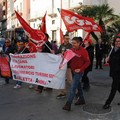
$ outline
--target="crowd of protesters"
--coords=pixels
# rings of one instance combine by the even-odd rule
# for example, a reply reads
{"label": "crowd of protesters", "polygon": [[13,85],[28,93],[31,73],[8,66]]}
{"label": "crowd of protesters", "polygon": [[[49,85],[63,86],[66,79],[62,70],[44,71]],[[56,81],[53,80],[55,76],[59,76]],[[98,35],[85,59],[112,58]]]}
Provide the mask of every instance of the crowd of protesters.
{"label": "crowd of protesters", "polygon": [[[74,105],[81,105],[85,104],[85,98],[84,100],[83,90],[88,91],[89,91],[90,87],[90,83],[89,79],[88,74],[93,68],[93,64],[94,58],[96,62],[95,69],[103,69],[103,64],[107,63],[106,62],[106,57],[109,62],[110,68],[110,76],[112,77],[113,81],[111,91],[109,96],[102,109],[106,109],[110,108],[110,105],[115,95],[117,90],[120,92],[120,64],[120,36],[117,36],[114,42],[114,47],[112,50],[111,54],[109,54],[110,48],[110,47],[107,42],[99,41],[94,45],[93,46],[93,41],[89,39],[84,41],[84,43],[82,37],[74,37],[70,42],[70,38],[68,33],[63,36],[64,42],[58,48],[57,43],[58,42],[54,41],[49,42],[49,40],[44,44],[43,45],[42,47],[37,45],[36,47],[38,52],[50,53],[55,54],[64,54],[64,52],[68,49],[70,49],[77,55],[71,59],[67,66],[66,77],[65,83],[69,83],[71,87],[70,90],[67,100],[63,108],[65,110],[71,111],[71,105],[75,96],[77,96],[77,100]],[[17,54],[28,53],[30,52],[28,48],[26,47],[24,39],[18,42],[20,43],[16,46],[18,47],[13,47],[10,39],[6,39],[1,52],[9,56],[10,53]],[[66,91],[66,84],[65,87],[62,91],[61,89],[60,93],[55,97],[58,99],[66,97],[67,92]],[[40,93],[44,92],[43,91],[43,89],[47,89],[52,90],[51,88],[44,88],[43,86],[39,85],[34,89]],[[15,87],[14,85],[15,90],[17,88],[21,88],[22,83],[21,81],[17,81]],[[4,77],[5,79],[5,84],[9,84],[9,77]],[[45,33],[47,39],[49,39],[49,37],[49,35]],[[33,84],[29,86],[32,86],[32,87],[29,88],[33,88]]]}

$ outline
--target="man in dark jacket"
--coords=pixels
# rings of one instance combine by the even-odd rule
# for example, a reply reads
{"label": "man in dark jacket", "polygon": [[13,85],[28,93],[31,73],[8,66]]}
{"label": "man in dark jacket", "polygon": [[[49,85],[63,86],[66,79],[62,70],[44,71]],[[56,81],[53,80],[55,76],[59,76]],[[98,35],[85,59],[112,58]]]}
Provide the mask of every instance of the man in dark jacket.
{"label": "man in dark jacket", "polygon": [[[113,48],[111,53],[109,57],[110,72],[110,76],[111,76],[113,80],[111,88],[111,91],[109,96],[106,102],[105,101],[105,106],[104,104],[103,109],[107,109],[110,108],[110,105],[115,96],[115,95],[117,91],[118,90],[120,94],[120,36],[117,36],[117,37],[114,42],[114,48]],[[120,103],[117,104],[120,105]]]}
{"label": "man in dark jacket", "polygon": [[[52,53],[52,44],[48,41],[49,37],[50,36],[46,33],[45,33],[47,41],[47,42],[44,43],[43,47],[41,52],[46,53]],[[39,84],[36,90],[40,93],[42,93],[42,91],[44,87],[40,85]],[[53,89],[49,88],[47,88],[51,90]]]}
{"label": "man in dark jacket", "polygon": [[[6,39],[5,42],[4,46],[3,44],[2,52],[7,55],[9,56],[10,53],[15,53],[16,49],[11,45],[11,40],[10,39]],[[5,84],[9,84],[9,77],[5,77]]]}
{"label": "man in dark jacket", "polygon": [[89,41],[91,40],[86,40],[84,43],[86,51],[87,50],[90,60],[90,65],[85,69],[82,79],[83,85],[83,89],[86,91],[88,91],[90,87],[89,79],[88,76],[87,76],[90,71],[92,71],[93,64],[94,54],[94,48],[91,44],[93,43]]}
{"label": "man in dark jacket", "polygon": [[104,49],[104,46],[100,40],[95,46],[95,50],[96,64],[96,68],[94,69],[98,69],[98,65],[100,69],[104,69],[102,67],[102,62]]}

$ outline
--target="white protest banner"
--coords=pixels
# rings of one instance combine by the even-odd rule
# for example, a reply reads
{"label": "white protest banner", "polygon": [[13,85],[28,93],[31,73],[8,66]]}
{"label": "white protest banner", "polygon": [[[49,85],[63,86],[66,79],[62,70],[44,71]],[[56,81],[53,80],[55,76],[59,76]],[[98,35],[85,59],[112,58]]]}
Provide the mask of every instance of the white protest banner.
{"label": "white protest banner", "polygon": [[42,85],[43,86],[58,89],[63,89],[64,87],[66,75],[66,71],[67,65],[63,66],[60,70],[59,67],[61,63],[62,59],[62,57],[61,56],[48,53],[29,53],[25,54],[10,54],[11,60],[10,64],[12,73],[13,79],[16,80],[32,84]]}

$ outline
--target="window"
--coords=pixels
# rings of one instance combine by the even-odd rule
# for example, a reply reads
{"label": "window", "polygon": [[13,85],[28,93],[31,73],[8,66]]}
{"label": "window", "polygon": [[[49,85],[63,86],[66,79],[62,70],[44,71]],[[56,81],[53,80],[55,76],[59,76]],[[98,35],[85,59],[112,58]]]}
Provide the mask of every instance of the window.
{"label": "window", "polygon": [[52,20],[52,24],[55,24],[55,20]]}
{"label": "window", "polygon": [[22,12],[22,3],[20,3],[20,12]]}
{"label": "window", "polygon": [[35,22],[33,25],[33,28],[35,28]]}
{"label": "window", "polygon": [[56,40],[56,30],[53,30],[52,33],[52,39],[53,41]]}
{"label": "window", "polygon": [[6,13],[5,9],[4,11],[3,9],[3,15],[7,14]]}
{"label": "window", "polygon": [[3,2],[3,6],[5,6],[5,4],[7,3]]}

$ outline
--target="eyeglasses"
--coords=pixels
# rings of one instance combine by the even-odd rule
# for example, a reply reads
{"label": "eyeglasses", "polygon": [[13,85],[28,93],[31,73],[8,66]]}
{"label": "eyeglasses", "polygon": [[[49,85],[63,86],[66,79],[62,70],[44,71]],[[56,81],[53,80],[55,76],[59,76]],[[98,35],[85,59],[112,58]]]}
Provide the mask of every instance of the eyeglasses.
{"label": "eyeglasses", "polygon": [[4,42],[7,43],[11,43],[9,42]]}

